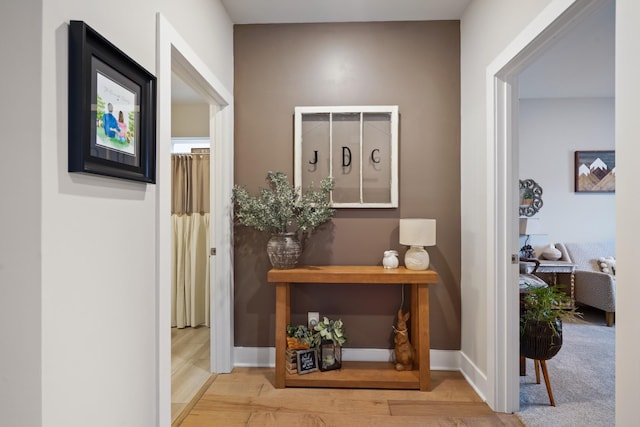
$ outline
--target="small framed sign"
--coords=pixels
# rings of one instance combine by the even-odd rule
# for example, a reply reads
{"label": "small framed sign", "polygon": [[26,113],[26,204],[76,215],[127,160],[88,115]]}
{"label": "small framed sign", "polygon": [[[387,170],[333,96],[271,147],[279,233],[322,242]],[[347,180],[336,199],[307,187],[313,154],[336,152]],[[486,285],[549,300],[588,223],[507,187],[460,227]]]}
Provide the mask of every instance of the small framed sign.
{"label": "small framed sign", "polygon": [[302,350],[297,350],[297,361],[298,373],[300,375],[316,371],[318,370],[317,355],[315,347],[310,349]]}

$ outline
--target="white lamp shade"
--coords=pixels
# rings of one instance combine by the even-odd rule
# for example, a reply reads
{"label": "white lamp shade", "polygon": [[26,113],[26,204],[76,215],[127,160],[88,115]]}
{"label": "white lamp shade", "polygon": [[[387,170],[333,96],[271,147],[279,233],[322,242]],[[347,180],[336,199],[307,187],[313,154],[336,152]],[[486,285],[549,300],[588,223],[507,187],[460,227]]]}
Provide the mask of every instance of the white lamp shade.
{"label": "white lamp shade", "polygon": [[403,245],[412,246],[434,246],[436,243],[436,219],[426,219],[408,218],[406,219],[400,219],[399,232],[399,243]]}
{"label": "white lamp shade", "polygon": [[539,218],[519,218],[519,235],[530,235],[543,234],[541,224]]}

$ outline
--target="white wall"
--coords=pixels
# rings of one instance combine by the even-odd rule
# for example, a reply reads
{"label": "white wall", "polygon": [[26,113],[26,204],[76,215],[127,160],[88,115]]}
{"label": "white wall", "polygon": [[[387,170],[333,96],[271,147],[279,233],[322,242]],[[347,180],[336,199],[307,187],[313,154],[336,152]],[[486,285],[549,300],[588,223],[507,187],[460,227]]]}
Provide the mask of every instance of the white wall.
{"label": "white wall", "polygon": [[487,217],[487,165],[489,153],[487,149],[487,96],[494,96],[486,90],[487,67],[495,58],[540,11],[547,5],[550,1],[528,0],[515,2],[508,0],[472,1],[461,19],[461,193],[462,261],[461,290],[462,312],[461,348],[464,372],[489,401],[493,401],[494,389],[492,373],[488,358],[488,310],[489,302],[488,286],[486,282],[488,259],[486,227],[488,222],[493,219]]}
{"label": "white wall", "polygon": [[520,99],[519,134],[519,179],[534,179],[543,189],[543,206],[535,216],[540,219],[545,236],[532,236],[531,243],[537,251],[547,243],[562,242],[588,242],[606,240],[615,240],[615,193],[574,193],[574,151],[579,150],[615,150],[615,134],[614,130],[615,108],[613,98],[600,98],[560,99]]}
{"label": "white wall", "polygon": [[637,161],[640,156],[640,145],[637,141],[638,137],[638,99],[640,99],[640,82],[637,77],[640,64],[640,51],[637,44],[640,39],[640,3],[636,0],[616,0],[616,152],[617,156],[616,197],[616,252],[618,268],[616,273],[617,279],[616,312],[616,426],[623,427],[637,425],[638,388],[640,383],[640,347],[637,340],[640,335],[640,324],[637,317],[637,309],[640,298],[640,286],[637,286],[637,271],[634,267],[637,260],[637,243],[640,239],[640,231],[637,226],[637,219],[640,215],[640,206],[637,200],[639,175]]}
{"label": "white wall", "polygon": [[[486,139],[486,106],[493,94],[485,91],[486,59],[495,55],[494,48],[511,37],[502,25],[491,25],[496,22],[508,25],[510,20],[507,12],[511,2],[505,1],[473,2],[463,18],[461,26],[462,58],[462,239],[463,254],[462,287],[462,359],[481,373],[473,379],[481,392],[490,391],[492,377],[483,377],[486,360],[487,340],[494,330],[488,330],[483,322],[488,317],[483,302],[488,284],[481,283],[488,261],[481,231],[488,220],[483,216],[487,206],[482,202],[489,190],[484,184],[487,175],[481,163],[488,158],[484,151],[488,145]],[[637,363],[640,353],[637,338],[640,334],[640,325],[635,316],[637,302],[640,298],[640,287],[634,286],[633,269],[640,230],[635,226],[640,208],[636,200],[638,175],[635,159],[640,155],[640,147],[637,143],[637,101],[640,96],[640,82],[637,78],[637,71],[640,66],[640,52],[637,48],[637,42],[640,38],[640,3],[635,0],[616,0],[616,90],[615,111],[617,169],[616,184],[616,254],[619,267],[617,273],[616,342],[616,425],[623,427],[637,425],[637,393],[640,382],[640,367]],[[564,8],[569,1],[552,0],[548,7]],[[533,17],[536,11],[529,9],[523,14]],[[528,5],[532,2],[519,2],[514,8]],[[477,197],[474,193],[474,188],[481,192]],[[491,393],[484,393],[491,399]]]}
{"label": "white wall", "polygon": [[[42,87],[40,80],[42,31],[38,24],[42,20],[41,1],[8,0],[1,3],[0,10],[0,55],[2,59],[0,117],[1,139],[4,151],[0,161],[0,326],[0,424],[10,426],[38,426],[41,422],[41,287],[40,243],[41,233],[41,159],[40,140],[42,115],[39,107]],[[27,30],[25,23],[33,23]]]}
{"label": "white wall", "polygon": [[233,87],[233,31],[232,24],[220,0],[155,0],[145,0],[150,10],[155,8],[163,13],[173,27],[190,46],[198,56],[223,85],[231,91]]}
{"label": "white wall", "polygon": [[[1,157],[2,205],[16,207],[3,213],[0,270],[0,314],[3,326],[0,338],[3,348],[0,358],[0,411],[3,425],[22,426],[157,426],[157,392],[156,197],[156,186],[100,177],[67,173],[68,23],[70,19],[83,20],[152,73],[156,71],[156,12],[162,13],[227,87],[233,87],[232,24],[218,0],[157,1],[153,0],[112,0],[106,13],[104,2],[80,0],[11,1],[2,3],[0,33],[4,41],[0,46],[3,59],[3,92],[2,115],[3,141],[14,141],[15,155]],[[10,224],[4,214],[13,217]]]}

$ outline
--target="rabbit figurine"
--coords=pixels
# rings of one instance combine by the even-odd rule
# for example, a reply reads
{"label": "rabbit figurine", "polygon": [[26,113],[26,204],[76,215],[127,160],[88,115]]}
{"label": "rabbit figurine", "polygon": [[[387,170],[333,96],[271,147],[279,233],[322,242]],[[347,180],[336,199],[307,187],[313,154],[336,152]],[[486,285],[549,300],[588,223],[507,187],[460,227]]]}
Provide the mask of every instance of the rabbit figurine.
{"label": "rabbit figurine", "polygon": [[415,359],[415,350],[410,342],[406,323],[410,316],[410,313],[403,314],[401,308],[398,311],[397,325],[394,329],[395,335],[394,339],[395,347],[394,351],[396,364],[394,368],[398,371],[413,370]]}

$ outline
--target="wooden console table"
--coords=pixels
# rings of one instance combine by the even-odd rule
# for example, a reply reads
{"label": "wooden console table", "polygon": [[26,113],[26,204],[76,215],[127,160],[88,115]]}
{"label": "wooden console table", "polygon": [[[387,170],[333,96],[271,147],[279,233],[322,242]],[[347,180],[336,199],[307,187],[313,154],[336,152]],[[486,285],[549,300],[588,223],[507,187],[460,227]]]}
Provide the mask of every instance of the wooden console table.
{"label": "wooden console table", "polygon": [[[381,266],[302,266],[294,269],[286,270],[271,269],[268,273],[268,281],[276,284],[276,311],[275,334],[276,347],[275,388],[283,388],[287,386],[300,387],[376,388],[430,390],[429,284],[437,283],[437,273],[431,270],[418,271],[408,270],[403,267],[395,269],[385,269]],[[303,375],[290,374],[285,370],[286,327],[290,322],[290,288],[297,283],[338,284],[368,284],[411,285],[411,341],[416,350],[418,370],[408,371],[396,371],[392,362],[343,362],[340,370],[308,373]]]}

